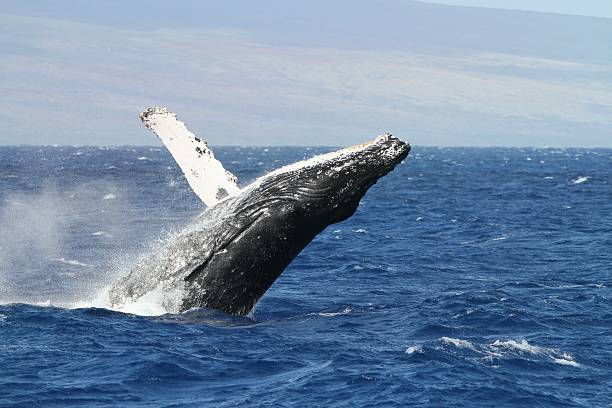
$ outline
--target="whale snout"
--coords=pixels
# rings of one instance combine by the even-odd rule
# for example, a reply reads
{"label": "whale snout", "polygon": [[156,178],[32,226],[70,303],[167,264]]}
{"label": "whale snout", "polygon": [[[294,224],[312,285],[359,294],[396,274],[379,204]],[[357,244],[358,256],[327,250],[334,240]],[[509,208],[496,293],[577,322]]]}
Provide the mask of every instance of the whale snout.
{"label": "whale snout", "polygon": [[389,133],[378,136],[373,143],[381,146],[381,154],[392,161],[394,165],[405,159],[411,150],[411,146],[406,142],[396,137]]}

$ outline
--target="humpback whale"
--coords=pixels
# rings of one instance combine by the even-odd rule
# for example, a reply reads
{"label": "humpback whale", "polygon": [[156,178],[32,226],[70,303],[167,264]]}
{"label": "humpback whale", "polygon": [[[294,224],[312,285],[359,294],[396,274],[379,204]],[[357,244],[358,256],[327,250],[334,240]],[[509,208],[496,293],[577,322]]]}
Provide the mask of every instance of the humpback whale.
{"label": "humpback whale", "polygon": [[237,185],[235,176],[223,168],[204,140],[193,135],[175,115],[164,108],[149,108],[140,115],[144,125],[153,130],[164,143],[184,173],[191,187],[208,207],[205,211],[161,249],[144,258],[109,290],[110,303],[115,307],[139,298],[154,290],[176,292],[175,304],[166,305],[167,310],[180,312],[197,307],[213,308],[237,315],[246,315],[296,256],[306,247],[313,238],[331,224],[341,222],[355,213],[361,199],[370,187],[408,156],[410,145],[389,134],[379,136],[373,141],[321,155],[270,172],[240,190]]}

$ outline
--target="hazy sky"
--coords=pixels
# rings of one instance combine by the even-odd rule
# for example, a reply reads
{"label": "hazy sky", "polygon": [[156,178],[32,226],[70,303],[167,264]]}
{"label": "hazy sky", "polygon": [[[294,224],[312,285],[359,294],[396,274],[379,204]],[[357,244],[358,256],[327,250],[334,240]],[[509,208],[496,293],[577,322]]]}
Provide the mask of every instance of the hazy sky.
{"label": "hazy sky", "polygon": [[[360,142],[389,131],[419,145],[612,146],[612,19],[443,5],[403,0],[311,0],[307,2],[234,0],[228,2],[185,0],[171,3],[163,0],[62,0],[0,0],[0,144],[82,144],[97,145],[156,144],[156,138],[141,125],[137,114],[147,106],[162,105],[174,110],[195,133],[208,139],[212,145],[345,145]],[[448,1],[444,3],[499,7],[506,3],[544,10],[606,16],[605,1]]]}
{"label": "hazy sky", "polygon": [[474,7],[482,7],[506,9],[525,10],[576,15],[589,16],[612,18],[612,1],[608,0],[425,0],[425,2]]}

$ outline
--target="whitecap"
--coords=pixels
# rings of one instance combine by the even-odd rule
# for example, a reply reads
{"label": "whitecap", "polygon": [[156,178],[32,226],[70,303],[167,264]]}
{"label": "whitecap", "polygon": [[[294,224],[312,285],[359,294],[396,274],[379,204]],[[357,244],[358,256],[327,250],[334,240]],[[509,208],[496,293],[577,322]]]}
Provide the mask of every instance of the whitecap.
{"label": "whitecap", "polygon": [[511,340],[502,341],[498,340],[491,344],[492,347],[499,349],[504,349],[512,351],[516,351],[527,354],[539,355],[547,357],[556,364],[565,365],[576,367],[581,367],[581,364],[575,361],[574,357],[570,354],[565,352],[561,352],[555,349],[533,345],[523,339],[519,341]]}
{"label": "whitecap", "polygon": [[562,358],[553,358],[553,361],[558,364],[565,365],[567,365],[575,367],[581,367],[581,365],[575,361]]}
{"label": "whitecap", "polygon": [[419,353],[423,353],[423,349],[421,345],[415,345],[417,346],[412,346],[407,348],[405,351],[406,354],[412,354]]}
{"label": "whitecap", "polygon": [[318,314],[319,316],[330,317],[341,315],[344,315],[349,313],[353,310],[349,307],[346,307],[346,308],[338,312],[319,312]]}
{"label": "whitecap", "polygon": [[572,181],[573,184],[580,184],[585,182],[589,180],[590,177],[586,176],[581,176]]}
{"label": "whitecap", "polygon": [[531,345],[525,340],[523,339],[518,342],[514,340],[508,340],[504,341],[498,340],[491,344],[492,346],[497,347],[534,354],[538,353],[542,351],[541,347]]}
{"label": "whitecap", "polygon": [[447,337],[443,337],[438,340],[441,342],[448,345],[452,345],[459,348],[464,348],[475,349],[474,345],[470,341],[459,339]]}
{"label": "whitecap", "polygon": [[104,200],[107,200],[116,199],[116,195],[115,195],[111,193],[112,194],[107,194],[104,196],[103,197]]}

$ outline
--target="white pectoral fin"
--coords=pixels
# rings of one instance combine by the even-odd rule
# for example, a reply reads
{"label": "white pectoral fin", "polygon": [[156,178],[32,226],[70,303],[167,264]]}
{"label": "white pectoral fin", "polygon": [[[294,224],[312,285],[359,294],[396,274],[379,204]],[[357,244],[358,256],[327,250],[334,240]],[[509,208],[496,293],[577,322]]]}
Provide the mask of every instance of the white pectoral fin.
{"label": "white pectoral fin", "polygon": [[183,172],[189,184],[198,197],[210,208],[222,199],[239,191],[236,177],[224,168],[220,161],[215,158],[206,141],[197,137],[187,129],[184,123],[178,120],[175,113],[169,111],[165,108],[151,107],[142,112],[140,117],[146,127],[150,129],[160,138]]}

